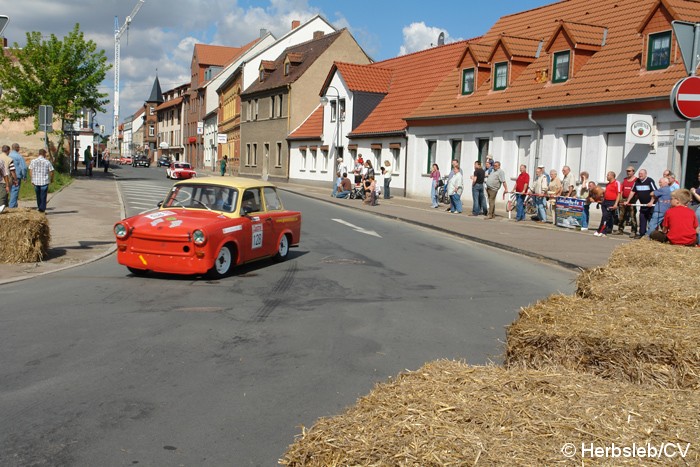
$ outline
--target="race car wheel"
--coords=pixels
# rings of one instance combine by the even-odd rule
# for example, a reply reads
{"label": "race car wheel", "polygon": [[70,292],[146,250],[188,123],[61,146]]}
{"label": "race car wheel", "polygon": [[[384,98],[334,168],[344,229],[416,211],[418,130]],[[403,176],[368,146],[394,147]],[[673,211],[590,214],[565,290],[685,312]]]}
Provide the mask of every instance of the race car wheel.
{"label": "race car wheel", "polygon": [[141,277],[147,275],[148,271],[141,269],[134,268],[130,267],[127,266],[127,268],[132,275]]}
{"label": "race car wheel", "polygon": [[279,262],[283,261],[287,258],[289,251],[289,239],[287,235],[283,235],[280,240],[277,253],[273,258],[275,261]]}
{"label": "race car wheel", "polygon": [[212,278],[223,278],[229,274],[233,265],[234,256],[230,245],[223,245],[221,248],[215,260],[214,266],[209,271],[208,275]]}

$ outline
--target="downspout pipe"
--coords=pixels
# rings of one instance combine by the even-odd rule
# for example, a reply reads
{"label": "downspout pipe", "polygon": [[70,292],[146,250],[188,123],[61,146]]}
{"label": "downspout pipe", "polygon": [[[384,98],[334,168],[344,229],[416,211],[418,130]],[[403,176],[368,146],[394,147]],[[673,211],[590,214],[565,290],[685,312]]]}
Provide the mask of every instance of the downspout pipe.
{"label": "downspout pipe", "polygon": [[536,140],[535,157],[535,168],[537,168],[539,164],[540,152],[540,146],[541,136],[543,128],[538,122],[534,120],[532,115],[533,113],[532,109],[528,109],[528,119],[532,124],[536,126],[537,130]]}

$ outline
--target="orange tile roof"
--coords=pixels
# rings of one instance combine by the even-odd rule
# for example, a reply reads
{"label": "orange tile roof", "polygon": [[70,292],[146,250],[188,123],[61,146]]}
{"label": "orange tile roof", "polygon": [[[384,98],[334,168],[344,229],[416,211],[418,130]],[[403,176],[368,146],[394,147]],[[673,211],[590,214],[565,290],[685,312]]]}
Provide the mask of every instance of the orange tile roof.
{"label": "orange tile roof", "polygon": [[[195,44],[195,49],[194,53],[197,57],[199,65],[222,66],[226,65],[241,53],[243,47],[232,47],[202,44]],[[252,43],[247,45],[248,47],[252,45]]]}
{"label": "orange tile roof", "polygon": [[576,40],[597,40],[594,25],[609,29],[605,44],[592,57],[564,83],[538,82],[537,77],[546,69],[551,77],[551,56],[544,51],[502,91],[492,91],[493,81],[489,78],[473,94],[462,96],[460,92],[461,69],[453,67],[431,94],[408,118],[423,118],[465,116],[519,112],[529,109],[551,109],[641,100],[668,100],[672,86],[687,73],[678,55],[665,70],[647,71],[642,60],[645,42],[638,32],[654,8],[668,6],[676,15],[675,20],[700,21],[700,2],[683,0],[568,0],[500,18],[478,43],[494,43],[505,34],[512,36],[549,40],[564,20],[568,26],[574,23],[590,26],[571,28]]}
{"label": "orange tile roof", "polygon": [[289,135],[287,139],[292,140],[296,139],[303,140],[318,139],[320,140],[323,133],[323,122],[324,110],[323,105],[319,105],[300,126]]}
{"label": "orange tile roof", "polygon": [[261,63],[261,67],[265,70],[269,71],[274,70],[276,69],[276,65],[274,61],[266,60],[262,60]]}
{"label": "orange tile roof", "polygon": [[[513,57],[536,58],[539,50],[542,46],[542,41],[540,40],[527,38],[502,35],[499,41]],[[491,50],[495,51],[498,45],[497,43]],[[493,55],[493,51],[489,58],[490,60]]]}
{"label": "orange tile roof", "polygon": [[[334,62],[335,69],[339,71],[348,87],[349,90],[356,92],[381,93],[388,94],[391,82],[393,70],[382,68],[375,66],[362,65],[340,62]],[[334,74],[332,69],[330,75]]]}
{"label": "orange tile roof", "polygon": [[157,106],[156,109],[158,111],[166,109],[175,106],[179,104],[183,101],[183,97],[182,96],[172,99],[168,100]]}
{"label": "orange tile roof", "polygon": [[600,47],[603,45],[607,32],[607,28],[600,26],[578,23],[562,21],[562,27],[573,41],[575,45],[582,44]]}
{"label": "orange tile roof", "polygon": [[[391,75],[387,95],[361,124],[351,132],[350,136],[353,137],[402,132],[406,129],[407,124],[404,118],[412,113],[416,108],[432,91],[449,70],[454,68],[455,64],[462,55],[468,41],[461,41],[401,56],[361,67],[352,67],[352,73],[359,72],[358,68],[365,68],[368,83],[385,83],[390,71]],[[351,77],[354,83],[362,82],[360,78]]]}

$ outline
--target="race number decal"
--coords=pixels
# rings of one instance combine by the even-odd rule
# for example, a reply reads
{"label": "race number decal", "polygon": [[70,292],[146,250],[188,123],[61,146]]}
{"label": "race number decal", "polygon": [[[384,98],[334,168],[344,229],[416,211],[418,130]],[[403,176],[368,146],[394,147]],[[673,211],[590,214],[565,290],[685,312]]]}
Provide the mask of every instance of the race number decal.
{"label": "race number decal", "polygon": [[262,248],[263,243],[263,228],[262,224],[252,224],[252,249]]}

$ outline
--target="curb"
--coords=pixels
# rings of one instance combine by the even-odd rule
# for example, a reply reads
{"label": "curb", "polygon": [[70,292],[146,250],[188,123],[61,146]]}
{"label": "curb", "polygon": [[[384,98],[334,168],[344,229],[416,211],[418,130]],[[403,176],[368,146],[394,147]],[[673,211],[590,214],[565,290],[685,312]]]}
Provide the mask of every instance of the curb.
{"label": "curb", "polygon": [[[580,272],[585,269],[578,265],[550,257],[497,242],[443,228],[432,224],[408,219],[395,215],[362,210],[362,212],[388,219],[395,220],[418,226],[443,233],[476,243],[488,246],[541,261],[553,264],[572,271]],[[278,186],[278,189],[298,195],[307,198],[312,199],[342,207],[348,209],[359,210],[355,207],[337,203],[290,189]]]}

